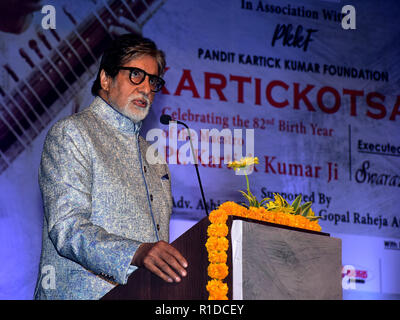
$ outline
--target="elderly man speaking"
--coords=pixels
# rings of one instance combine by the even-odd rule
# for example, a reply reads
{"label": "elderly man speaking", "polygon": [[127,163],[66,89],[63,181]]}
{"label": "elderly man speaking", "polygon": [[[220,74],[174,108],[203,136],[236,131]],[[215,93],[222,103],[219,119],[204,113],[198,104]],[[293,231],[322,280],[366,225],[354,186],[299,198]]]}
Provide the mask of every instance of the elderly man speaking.
{"label": "elderly man speaking", "polygon": [[[100,299],[117,284],[125,284],[129,276],[138,267],[144,267],[168,282],[179,282],[186,274],[187,261],[175,248],[168,244],[169,224],[172,207],[170,176],[167,164],[149,164],[144,156],[149,145],[139,134],[143,118],[147,116],[155,95],[164,85],[163,74],[165,66],[164,53],[157,48],[153,41],[129,33],[116,38],[102,56],[98,75],[91,90],[95,98],[89,107],[78,113],[57,122],[48,132],[44,145],[39,173],[39,180],[45,210],[42,251],[34,299]],[[44,268],[52,266],[55,273],[55,285],[46,285]]]}

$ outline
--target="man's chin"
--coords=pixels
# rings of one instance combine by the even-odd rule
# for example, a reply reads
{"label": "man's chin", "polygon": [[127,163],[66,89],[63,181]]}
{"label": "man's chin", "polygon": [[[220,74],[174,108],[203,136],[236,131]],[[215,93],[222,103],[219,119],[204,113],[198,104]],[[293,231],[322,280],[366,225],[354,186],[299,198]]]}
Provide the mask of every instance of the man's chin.
{"label": "man's chin", "polygon": [[143,110],[138,110],[135,112],[127,111],[129,112],[123,112],[123,114],[131,120],[136,123],[141,121],[145,119],[147,116],[149,112],[149,108],[147,107],[148,108],[143,108]]}

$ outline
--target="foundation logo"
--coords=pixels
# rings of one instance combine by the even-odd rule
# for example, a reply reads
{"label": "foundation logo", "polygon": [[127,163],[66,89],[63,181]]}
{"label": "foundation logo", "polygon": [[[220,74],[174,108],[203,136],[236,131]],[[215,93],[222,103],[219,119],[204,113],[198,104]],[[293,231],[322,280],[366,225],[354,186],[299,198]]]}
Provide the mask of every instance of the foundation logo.
{"label": "foundation logo", "polygon": [[342,288],[345,290],[354,290],[359,289],[359,285],[362,285],[369,281],[373,279],[373,275],[371,271],[364,267],[360,266],[349,265],[345,265],[342,269]]}

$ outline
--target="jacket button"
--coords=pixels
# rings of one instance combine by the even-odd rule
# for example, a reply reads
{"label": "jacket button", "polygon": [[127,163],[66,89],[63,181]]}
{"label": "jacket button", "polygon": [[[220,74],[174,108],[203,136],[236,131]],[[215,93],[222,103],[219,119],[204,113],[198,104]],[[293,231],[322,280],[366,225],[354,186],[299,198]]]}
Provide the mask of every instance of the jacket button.
{"label": "jacket button", "polygon": [[150,194],[150,200],[153,201],[153,196],[154,195]]}
{"label": "jacket button", "polygon": [[144,172],[147,173],[147,168],[148,167],[144,166]]}
{"label": "jacket button", "polygon": [[158,223],[157,226],[156,225],[158,232],[160,229],[160,225]]}

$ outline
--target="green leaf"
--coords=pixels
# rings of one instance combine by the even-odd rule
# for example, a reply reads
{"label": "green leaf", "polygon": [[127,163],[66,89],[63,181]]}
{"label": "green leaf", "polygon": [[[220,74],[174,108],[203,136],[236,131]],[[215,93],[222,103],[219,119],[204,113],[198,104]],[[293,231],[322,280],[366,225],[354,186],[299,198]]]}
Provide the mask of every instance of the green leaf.
{"label": "green leaf", "polygon": [[264,198],[260,201],[260,205],[262,205],[268,201],[268,200],[272,200],[269,198]]}
{"label": "green leaf", "polygon": [[255,200],[256,198],[251,192],[249,188],[248,190],[248,195],[254,198]]}
{"label": "green leaf", "polygon": [[314,221],[320,219],[318,218],[322,218],[319,216],[307,216],[306,218],[310,220],[310,221]]}
{"label": "green leaf", "polygon": [[294,201],[293,200],[292,206],[295,212],[296,212],[300,204],[302,199],[302,195],[300,195],[302,194],[298,195]]}
{"label": "green leaf", "polygon": [[250,202],[251,201],[251,197],[246,193],[243,191],[239,190],[239,191],[247,200],[248,201]]}
{"label": "green leaf", "polygon": [[242,202],[241,205],[247,208],[248,210],[249,206],[247,204]]}
{"label": "green leaf", "polygon": [[267,209],[266,207],[267,211],[272,211],[276,209],[277,208],[279,207],[273,205],[268,208]]}
{"label": "green leaf", "polygon": [[242,194],[247,200],[249,204],[249,206],[258,207],[259,207],[259,204],[255,196],[251,194],[249,195],[243,191],[239,190],[240,194],[241,192]]}
{"label": "green leaf", "polygon": [[275,194],[275,196],[279,199],[282,204],[283,207],[288,207],[289,205],[287,201],[280,195],[279,194]]}
{"label": "green leaf", "polygon": [[310,210],[312,203],[313,202],[308,202],[304,203],[301,207],[301,213],[305,218],[307,215],[309,210]]}

